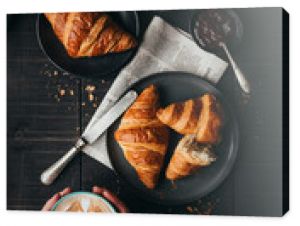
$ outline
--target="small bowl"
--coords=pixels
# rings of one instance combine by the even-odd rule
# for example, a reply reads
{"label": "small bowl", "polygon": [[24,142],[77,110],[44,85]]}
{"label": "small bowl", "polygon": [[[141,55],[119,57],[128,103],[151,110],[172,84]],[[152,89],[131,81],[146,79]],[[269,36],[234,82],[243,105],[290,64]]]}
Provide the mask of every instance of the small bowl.
{"label": "small bowl", "polygon": [[[114,207],[104,198],[101,196],[94,193],[82,191],[78,191],[80,192],[73,192],[65,196],[58,200],[52,208],[51,211],[73,212],[98,212],[111,213],[115,213],[116,211]],[[80,207],[84,210],[84,209],[87,211],[82,211],[78,210],[78,211],[73,210],[68,210],[75,202],[79,203]],[[91,205],[97,208],[102,211],[88,211],[88,210],[91,206]],[[86,202],[88,206],[84,207],[83,204],[84,200]]]}
{"label": "small bowl", "polygon": [[[232,9],[215,9],[221,11],[227,14],[227,16],[231,18],[233,22],[233,27],[234,31],[232,35],[226,40],[225,41],[226,45],[232,50],[238,49],[237,48],[241,42],[243,35],[243,25],[241,20],[237,13]],[[219,47],[215,45],[211,46],[208,45],[206,46],[201,45],[201,44],[196,36],[194,27],[195,28],[198,16],[205,12],[207,10],[215,10],[213,9],[200,9],[202,10],[197,10],[192,16],[192,18],[190,22],[190,27],[189,25],[190,32],[195,42],[202,48],[209,51],[214,51],[212,52],[218,51]]]}

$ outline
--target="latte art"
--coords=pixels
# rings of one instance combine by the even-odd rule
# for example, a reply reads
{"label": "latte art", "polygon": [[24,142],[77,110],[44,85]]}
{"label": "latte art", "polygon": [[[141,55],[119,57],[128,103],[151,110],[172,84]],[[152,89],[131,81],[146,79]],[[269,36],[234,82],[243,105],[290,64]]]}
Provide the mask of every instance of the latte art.
{"label": "latte art", "polygon": [[64,197],[56,203],[55,207],[53,209],[54,211],[71,212],[81,212],[85,213],[98,212],[115,212],[111,205],[104,199],[101,197],[92,193],[82,193],[78,192],[77,194],[76,192],[68,195]]}

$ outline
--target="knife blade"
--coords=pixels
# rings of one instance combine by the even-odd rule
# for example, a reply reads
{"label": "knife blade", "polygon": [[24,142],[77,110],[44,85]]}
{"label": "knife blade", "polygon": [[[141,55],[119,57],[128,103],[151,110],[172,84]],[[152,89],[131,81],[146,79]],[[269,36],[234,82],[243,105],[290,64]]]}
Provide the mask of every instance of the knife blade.
{"label": "knife blade", "polygon": [[133,103],[137,96],[137,93],[134,91],[130,91],[119,101],[106,113],[102,116],[100,120],[99,120],[94,124],[87,130],[82,134],[82,138],[88,143],[91,144],[109,127],[126,109]]}
{"label": "knife blade", "polygon": [[137,93],[134,91],[130,91],[125,95],[106,113],[96,122],[92,126],[87,129],[77,141],[73,147],[63,156],[41,174],[41,182],[46,185],[50,185],[55,180],[65,167],[73,158],[84,146],[88,144],[92,144],[102,133],[106,131],[111,124],[134,102],[137,97]]}

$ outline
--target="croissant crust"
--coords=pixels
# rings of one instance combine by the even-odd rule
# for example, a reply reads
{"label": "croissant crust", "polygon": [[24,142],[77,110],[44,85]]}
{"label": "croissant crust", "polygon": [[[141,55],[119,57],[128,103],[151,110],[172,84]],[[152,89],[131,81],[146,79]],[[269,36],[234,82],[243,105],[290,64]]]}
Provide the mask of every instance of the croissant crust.
{"label": "croissant crust", "polygon": [[173,129],[179,133],[184,135],[191,134],[196,134],[196,140],[200,143],[216,144],[220,139],[220,131],[222,127],[223,123],[223,115],[222,110],[219,103],[213,95],[209,94],[207,94],[195,99],[191,99],[184,102],[176,103],[171,104],[165,108],[160,108],[157,112],[157,116],[161,122],[169,126]]}
{"label": "croissant crust", "polygon": [[125,158],[135,170],[138,176],[145,186],[153,190],[157,182],[167,148],[168,144],[169,134],[167,127],[158,120],[156,116],[156,112],[159,106],[158,94],[155,86],[151,85],[142,92],[133,104],[125,113],[121,120],[120,126],[115,133],[115,139],[123,149]]}
{"label": "croissant crust", "polygon": [[114,53],[124,51],[135,47],[137,43],[135,39],[132,35],[125,31],[113,21],[107,14],[98,12],[75,12],[71,13],[46,13],[44,14],[50,23],[54,32],[67,51],[68,55],[74,58],[81,57],[86,57],[103,55],[109,53]]}

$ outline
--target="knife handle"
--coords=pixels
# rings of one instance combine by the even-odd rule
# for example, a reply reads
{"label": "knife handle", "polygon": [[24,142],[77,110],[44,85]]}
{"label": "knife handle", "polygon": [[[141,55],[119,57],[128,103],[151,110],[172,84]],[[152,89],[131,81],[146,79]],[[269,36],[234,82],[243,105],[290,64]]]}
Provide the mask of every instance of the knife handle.
{"label": "knife handle", "polygon": [[45,185],[50,185],[59,175],[65,167],[74,157],[86,144],[86,143],[81,137],[72,148],[58,160],[52,165],[42,173],[40,178],[42,183]]}

